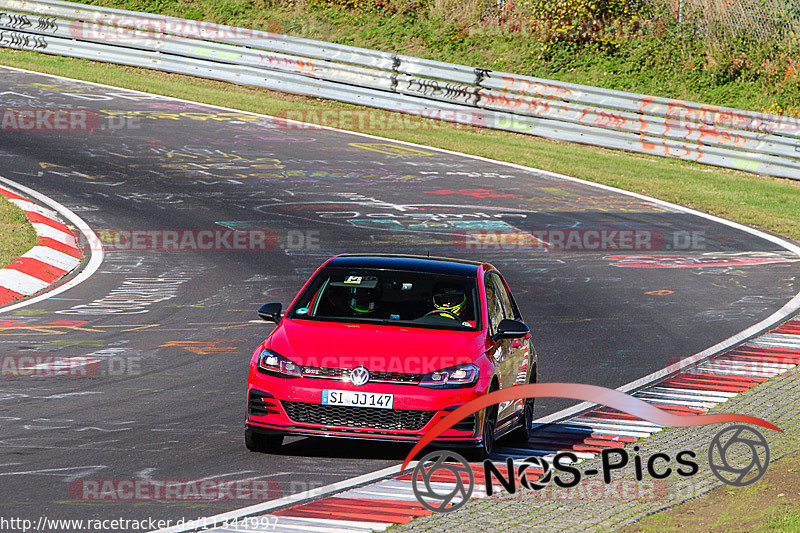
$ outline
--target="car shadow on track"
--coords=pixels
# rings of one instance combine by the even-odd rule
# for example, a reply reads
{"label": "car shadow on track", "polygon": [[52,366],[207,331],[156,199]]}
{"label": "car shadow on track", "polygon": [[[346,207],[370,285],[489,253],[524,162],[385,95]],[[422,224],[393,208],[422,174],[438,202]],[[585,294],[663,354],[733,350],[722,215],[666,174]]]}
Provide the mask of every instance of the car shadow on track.
{"label": "car shadow on track", "polygon": [[414,444],[397,443],[352,439],[330,438],[299,437],[286,440],[277,455],[297,457],[341,458],[362,459],[378,459],[402,461],[410,451]]}
{"label": "car shadow on track", "polygon": [[[292,457],[304,457],[326,459],[331,458],[389,460],[403,462],[415,443],[400,443],[338,438],[295,437],[286,439],[279,452],[273,455]],[[416,458],[422,457],[431,450],[443,449],[439,446],[431,445],[416,454]],[[497,446],[512,445],[505,437],[497,441]],[[470,453],[467,448],[453,448],[453,450],[461,454]]]}

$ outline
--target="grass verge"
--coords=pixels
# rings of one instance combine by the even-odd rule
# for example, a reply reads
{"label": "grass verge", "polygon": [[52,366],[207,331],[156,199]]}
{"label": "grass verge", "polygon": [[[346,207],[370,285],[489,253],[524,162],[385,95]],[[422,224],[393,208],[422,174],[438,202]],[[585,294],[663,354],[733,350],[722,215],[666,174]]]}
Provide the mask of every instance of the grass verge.
{"label": "grass verge", "polygon": [[35,245],[37,239],[35,231],[22,210],[0,195],[0,268],[6,266]]}
{"label": "grass verge", "polygon": [[626,533],[705,531],[714,532],[800,532],[800,452],[795,452],[772,463],[763,478],[754,484],[745,488],[720,487],[709,493],[666,511],[654,514],[623,530]]}
{"label": "grass verge", "polygon": [[[388,119],[381,121],[367,120],[361,127],[351,119],[361,108],[346,104],[277,93],[255,88],[237,87],[234,91],[231,84],[147,70],[39,54],[33,52],[0,50],[0,64],[154,93],[278,116],[301,113],[310,121],[345,129],[353,129],[393,139],[414,142],[544,169],[648,195],[703,211],[782,235],[800,241],[800,182],[760,176],[670,159],[632,154],[593,147],[550,141],[519,134],[438,123],[427,119],[377,112]],[[350,117],[350,124],[342,124],[342,117]]]}
{"label": "grass verge", "polygon": [[[724,40],[700,38],[686,27],[675,26],[672,1],[642,2],[635,0],[523,0],[519,2],[496,2],[492,0],[84,0],[91,4],[228,24],[486,68],[608,88],[794,116],[800,112],[800,42],[791,47],[777,39],[758,41],[742,36]],[[534,18],[525,4],[555,7]],[[614,5],[629,5],[627,11],[602,9]],[[644,8],[656,4],[667,6],[667,11]],[[505,4],[506,12],[500,15],[496,8]]]}

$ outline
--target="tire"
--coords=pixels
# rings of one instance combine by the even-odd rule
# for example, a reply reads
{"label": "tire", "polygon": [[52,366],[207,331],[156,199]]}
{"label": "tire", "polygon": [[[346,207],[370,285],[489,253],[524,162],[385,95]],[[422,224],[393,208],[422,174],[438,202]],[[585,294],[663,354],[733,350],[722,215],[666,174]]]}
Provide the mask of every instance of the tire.
{"label": "tire", "polygon": [[269,435],[255,432],[249,429],[245,429],[245,444],[248,450],[259,453],[275,453],[279,451],[283,441],[283,435]]}
{"label": "tire", "polygon": [[530,438],[532,433],[532,429],[534,406],[534,398],[529,398],[525,400],[525,404],[520,419],[519,426],[512,431],[509,436],[515,443],[522,444],[527,443]]}
{"label": "tire", "polygon": [[[532,432],[532,425],[534,418],[534,412],[535,398],[526,398],[524,408],[520,418],[520,425],[512,431],[508,436],[516,443],[523,444],[527,443],[531,436]],[[533,384],[537,382],[536,370],[536,366],[534,366],[528,383]]]}
{"label": "tire", "polygon": [[483,435],[478,447],[472,450],[469,455],[471,460],[483,461],[489,457],[493,451],[495,440],[495,430],[497,415],[497,406],[494,405],[486,408],[485,413],[483,427]]}

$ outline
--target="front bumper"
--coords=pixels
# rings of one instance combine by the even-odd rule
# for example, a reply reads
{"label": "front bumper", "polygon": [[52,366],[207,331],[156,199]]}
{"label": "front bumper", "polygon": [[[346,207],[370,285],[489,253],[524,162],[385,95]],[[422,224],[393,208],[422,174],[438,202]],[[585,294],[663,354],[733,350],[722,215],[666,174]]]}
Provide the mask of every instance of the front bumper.
{"label": "front bumper", "polygon": [[[359,391],[394,395],[394,409],[380,409],[367,407],[333,406],[321,404],[322,390],[356,390],[350,383],[303,378],[302,386],[295,380],[282,380],[290,383],[263,383],[258,386],[251,385],[248,390],[246,428],[260,433],[365,439],[400,442],[416,442],[436,423],[458,407],[481,394],[475,389],[430,389],[408,385],[390,385],[374,384]],[[481,440],[479,418],[476,413],[466,418],[442,434],[435,442],[468,446],[476,445]]]}

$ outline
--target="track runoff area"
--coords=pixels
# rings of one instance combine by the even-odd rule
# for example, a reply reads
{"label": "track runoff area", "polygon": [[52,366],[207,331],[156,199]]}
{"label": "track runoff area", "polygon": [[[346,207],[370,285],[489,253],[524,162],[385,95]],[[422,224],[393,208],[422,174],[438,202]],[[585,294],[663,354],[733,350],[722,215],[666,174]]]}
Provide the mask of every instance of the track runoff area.
{"label": "track runoff area", "polygon": [[[797,254],[778,239],[652,199],[532,169],[393,141],[18,70],[4,69],[0,90],[3,100],[0,175],[38,191],[87,223],[97,237],[80,239],[84,254],[104,254],[94,275],[61,294],[5,313],[0,331],[5,371],[1,389],[3,516],[28,520],[129,520],[116,529],[137,530],[146,519],[163,520],[155,528],[280,501],[333,485],[341,490],[397,469],[410,448],[396,444],[290,438],[278,455],[248,453],[242,441],[246,369],[252,350],[270,331],[254,312],[265,301],[289,302],[308,275],[329,256],[345,251],[442,255],[491,262],[504,273],[533,332],[541,382],[570,382],[622,387],[726,342],[758,323],[765,329],[797,294]],[[29,356],[96,361],[91,370],[44,375],[10,371],[14,362]],[[574,408],[574,400],[537,399],[535,416],[547,422]],[[565,441],[545,433],[529,444],[531,450],[549,450]],[[196,486],[206,481],[218,488],[204,498],[176,488]],[[57,122],[47,111],[82,115]]]}

